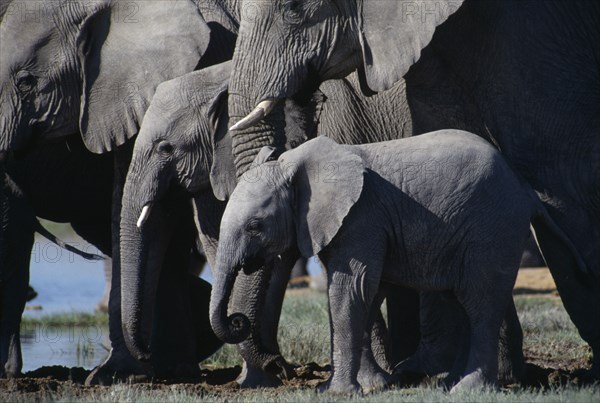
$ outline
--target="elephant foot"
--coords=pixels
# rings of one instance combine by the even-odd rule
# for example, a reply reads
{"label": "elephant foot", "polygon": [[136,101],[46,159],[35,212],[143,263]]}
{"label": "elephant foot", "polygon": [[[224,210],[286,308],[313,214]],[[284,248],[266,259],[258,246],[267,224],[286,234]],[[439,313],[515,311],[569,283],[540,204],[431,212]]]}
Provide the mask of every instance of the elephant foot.
{"label": "elephant foot", "polygon": [[357,383],[353,382],[342,381],[333,376],[328,380],[317,387],[317,393],[324,393],[341,395],[362,394],[361,386]]}
{"label": "elephant foot", "polygon": [[290,380],[297,377],[295,370],[284,358],[278,355],[263,366],[249,365],[247,361],[244,361],[243,369],[236,381],[241,387],[246,388],[273,387],[277,387],[282,385],[282,380]]}
{"label": "elephant foot", "polygon": [[424,371],[420,362],[414,355],[397,364],[392,373],[391,379],[391,383],[397,384],[405,386],[418,385],[428,374]]}
{"label": "elephant foot", "polygon": [[370,393],[379,391],[383,390],[387,388],[391,381],[391,376],[383,372],[375,373],[363,374],[359,373],[358,381],[362,389],[363,393]]}
{"label": "elephant foot", "polygon": [[499,359],[499,374],[498,378],[501,385],[507,385],[512,384],[520,382],[524,380],[526,376],[526,364],[524,360],[514,361],[509,360],[505,360]]}
{"label": "elephant foot", "polygon": [[435,376],[441,374],[447,373],[452,369],[456,356],[456,351],[452,354],[446,349],[442,349],[437,346],[432,346],[427,343],[421,343],[415,353],[411,356],[402,361],[395,366],[393,372],[395,375],[410,374],[414,375],[419,373],[423,376]]}
{"label": "elephant foot", "polygon": [[242,370],[236,381],[242,388],[268,388],[281,386],[282,382],[276,375],[276,374],[258,367],[250,366],[245,361]]}
{"label": "elephant foot", "polygon": [[[483,389],[487,387],[496,387],[496,385],[488,380],[480,369],[472,372],[463,378],[450,389],[450,393],[453,394],[462,392],[467,391],[479,390]],[[450,379],[446,386],[448,387],[451,385],[448,383],[453,383]]]}
{"label": "elephant foot", "polygon": [[277,372],[279,378],[283,380],[290,380],[297,377],[297,374],[293,366],[286,361],[283,357],[280,356],[270,364],[267,368],[268,370],[272,368]]}
{"label": "elephant foot", "polygon": [[104,362],[92,370],[85,381],[85,386],[98,385],[103,385],[108,386],[118,382],[130,382],[137,383],[150,381],[154,375],[150,365],[143,364],[133,358],[126,352],[116,352],[112,348],[108,357]]}
{"label": "elephant foot", "polygon": [[0,369],[0,379],[13,379],[17,378],[21,376],[21,372],[19,371],[16,372],[12,371],[6,371],[2,369],[1,371]]}
{"label": "elephant foot", "polygon": [[363,393],[369,393],[385,389],[390,384],[391,376],[380,367],[370,353],[370,350],[365,350],[362,357],[359,371],[357,376],[357,380],[362,389]]}

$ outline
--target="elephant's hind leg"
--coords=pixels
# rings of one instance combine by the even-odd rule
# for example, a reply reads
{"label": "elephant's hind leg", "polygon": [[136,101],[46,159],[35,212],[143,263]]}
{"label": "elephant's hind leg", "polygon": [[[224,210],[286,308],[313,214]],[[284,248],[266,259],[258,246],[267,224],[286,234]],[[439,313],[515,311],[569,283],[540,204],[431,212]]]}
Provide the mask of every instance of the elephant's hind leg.
{"label": "elephant's hind leg", "polygon": [[[514,282],[514,278],[506,278],[505,270],[495,270],[500,274],[482,282],[479,277],[473,280],[468,290],[458,290],[456,294],[459,301],[463,306],[469,319],[470,329],[470,347],[466,367],[459,382],[452,388],[451,392],[462,390],[470,390],[487,386],[493,386],[497,385],[499,338],[500,328],[511,299]],[[449,376],[446,382],[449,386],[457,381],[454,370]]]}

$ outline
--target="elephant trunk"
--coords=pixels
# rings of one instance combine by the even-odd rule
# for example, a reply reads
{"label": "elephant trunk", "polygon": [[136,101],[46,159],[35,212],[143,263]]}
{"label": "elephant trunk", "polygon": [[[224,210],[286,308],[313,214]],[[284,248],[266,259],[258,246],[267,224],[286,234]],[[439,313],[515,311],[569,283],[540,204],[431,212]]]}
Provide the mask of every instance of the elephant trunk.
{"label": "elephant trunk", "polygon": [[143,227],[138,229],[137,222],[146,201],[153,199],[140,188],[139,176],[132,175],[130,170],[124,191],[121,218],[121,254],[121,307],[123,331],[126,343],[132,355],[140,360],[149,360],[151,355],[149,347],[153,326],[153,320],[157,288],[161,269],[168,243],[166,238],[170,232],[167,219],[155,208],[150,216],[146,218]]}
{"label": "elephant trunk", "polygon": [[216,266],[213,274],[214,280],[210,303],[210,320],[214,333],[223,341],[230,344],[237,344],[247,339],[251,331],[251,325],[249,319],[244,315],[240,313],[235,313],[230,316],[227,315],[227,311],[229,302],[238,272],[238,267],[230,262],[224,262],[220,253],[218,253]]}
{"label": "elephant trunk", "polygon": [[[284,90],[266,88],[266,77],[260,77],[260,72],[245,59],[234,55],[233,64],[233,71],[243,72],[243,74],[234,74],[229,86],[229,123],[233,128],[242,126],[240,130],[231,131],[234,158],[238,179],[249,168],[255,157],[263,146],[285,146],[285,137],[283,133],[285,126],[285,118],[283,110],[284,103],[276,101]],[[251,125],[240,123],[250,114],[258,118],[258,124],[254,118]],[[238,46],[244,46],[243,42]]]}
{"label": "elephant trunk", "polygon": [[[285,121],[282,107],[284,103],[279,103],[269,115],[253,126],[231,132],[234,158],[237,175],[238,180],[250,167],[256,156],[262,147],[267,146],[284,146],[285,140],[281,134],[285,127]],[[244,97],[237,95],[230,95],[230,101],[233,108],[230,118],[230,122],[237,122],[244,118],[248,110],[252,110],[255,106]]]}

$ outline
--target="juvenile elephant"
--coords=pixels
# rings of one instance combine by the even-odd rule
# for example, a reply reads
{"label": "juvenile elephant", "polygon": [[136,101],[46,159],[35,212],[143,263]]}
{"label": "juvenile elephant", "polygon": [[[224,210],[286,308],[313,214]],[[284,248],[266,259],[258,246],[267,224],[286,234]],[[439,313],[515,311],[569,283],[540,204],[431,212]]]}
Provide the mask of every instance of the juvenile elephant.
{"label": "juvenile elephant", "polygon": [[[332,347],[332,375],[325,389],[338,392],[369,390],[385,385],[388,375],[374,364],[369,348],[362,347],[382,297],[382,284],[396,284],[453,294],[468,315],[470,344],[466,365],[458,358],[446,381],[455,389],[478,387],[496,382],[498,369],[497,353],[500,327],[505,314],[516,315],[511,297],[521,255],[528,236],[530,220],[545,226],[557,239],[555,252],[570,258],[575,256],[573,245],[549,218],[534,192],[515,175],[498,151],[481,138],[467,132],[446,130],[406,139],[355,146],[340,145],[325,137],[319,137],[283,154],[276,160],[268,154],[276,152],[273,148],[265,147],[257,158],[257,165],[248,171],[252,181],[241,181],[232,194],[222,220],[211,306],[211,322],[217,335],[226,341],[232,328],[239,332],[244,323],[238,312],[227,317],[228,299],[239,270],[252,271],[297,246],[306,258],[317,254],[327,271]],[[575,259],[581,270],[584,263]]]}

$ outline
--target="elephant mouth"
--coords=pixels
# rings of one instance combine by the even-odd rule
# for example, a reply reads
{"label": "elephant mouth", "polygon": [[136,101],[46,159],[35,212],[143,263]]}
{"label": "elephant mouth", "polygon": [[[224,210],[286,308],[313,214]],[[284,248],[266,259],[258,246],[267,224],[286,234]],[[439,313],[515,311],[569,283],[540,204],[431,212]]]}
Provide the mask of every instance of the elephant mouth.
{"label": "elephant mouth", "polygon": [[257,255],[243,261],[241,265],[242,271],[247,275],[253,274],[263,267],[264,267],[266,262],[265,259]]}

